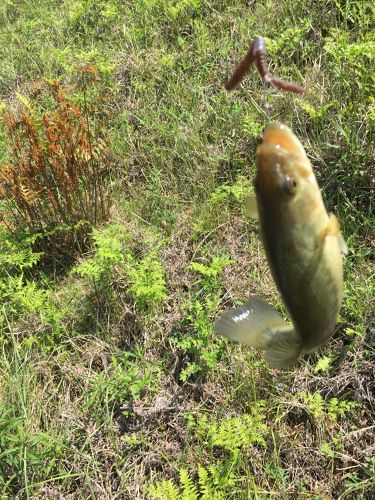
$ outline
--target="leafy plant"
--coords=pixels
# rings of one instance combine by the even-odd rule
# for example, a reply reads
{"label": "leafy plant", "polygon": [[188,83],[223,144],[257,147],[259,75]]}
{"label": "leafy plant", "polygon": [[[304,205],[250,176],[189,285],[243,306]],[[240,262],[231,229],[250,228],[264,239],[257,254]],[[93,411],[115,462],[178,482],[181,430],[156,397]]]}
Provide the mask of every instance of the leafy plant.
{"label": "leafy plant", "polygon": [[121,225],[111,224],[105,228],[98,230],[93,229],[92,236],[94,247],[94,255],[84,260],[74,268],[74,273],[87,278],[94,286],[93,297],[97,303],[105,303],[116,302],[116,297],[126,289],[140,309],[149,310],[166,300],[167,294],[164,270],[154,249],[142,259],[138,260],[132,247],[131,235]]}
{"label": "leafy plant", "polygon": [[245,414],[237,417],[227,418],[218,421],[214,419],[209,420],[205,414],[195,417],[192,413],[187,416],[189,430],[193,433],[193,438],[213,455],[214,450],[220,450],[223,456],[223,460],[217,460],[215,464],[211,464],[206,467],[201,464],[197,464],[197,478],[183,467],[179,471],[179,485],[174,484],[172,480],[165,480],[150,486],[149,491],[151,498],[166,500],[181,498],[196,500],[200,498],[222,500],[228,498],[228,494],[235,492],[238,484],[238,491],[244,491],[241,487],[242,459],[253,445],[266,446],[265,438],[268,434],[268,426],[264,423],[265,417],[264,410],[266,404],[262,401],[258,401],[254,406],[250,414]]}
{"label": "leafy plant", "polygon": [[82,276],[92,279],[95,286],[101,283],[109,286],[111,277],[115,275],[115,266],[123,264],[126,259],[131,258],[129,250],[126,246],[130,239],[123,227],[115,224],[112,224],[103,229],[93,229],[92,234],[93,245],[95,253],[93,257],[83,260],[79,265],[74,268],[74,272]]}
{"label": "leafy plant", "polygon": [[314,121],[318,121],[325,117],[329,109],[337,104],[337,101],[333,101],[317,109],[312,105],[307,102],[303,101],[300,101],[299,104],[308,114],[310,118]]}
{"label": "leafy plant", "polygon": [[243,204],[249,194],[253,192],[253,188],[252,183],[249,179],[243,176],[239,176],[235,183],[231,184],[226,183],[219,186],[213,191],[210,197],[210,202],[214,205],[218,204],[227,203],[233,201],[237,203]]}
{"label": "leafy plant", "polygon": [[99,130],[103,125],[103,115],[100,116],[101,97],[97,97],[96,105],[89,104],[87,96],[89,87],[99,81],[96,68],[90,64],[77,69],[80,90],[82,94],[82,104],[64,89],[58,80],[46,81],[39,90],[47,94],[44,102],[38,105],[19,95],[21,106],[18,111],[5,111],[3,116],[10,147],[10,162],[0,164],[0,199],[3,203],[1,221],[13,232],[21,229],[47,237],[47,242],[58,241],[59,250],[84,246],[90,227],[100,222],[107,220],[109,215],[109,199],[104,192],[104,175],[107,169],[105,161],[108,148]]}
{"label": "leafy plant", "polygon": [[33,251],[33,246],[38,236],[37,234],[31,235],[26,233],[20,234],[16,234],[10,231],[5,227],[0,225],[0,275],[2,278],[33,268],[39,261],[43,253]]}
{"label": "leafy plant", "polygon": [[242,129],[246,134],[252,137],[259,137],[264,129],[264,125],[260,123],[255,120],[253,114],[249,114],[244,117]]}
{"label": "leafy plant", "polygon": [[306,406],[308,411],[317,419],[319,419],[325,416],[330,418],[332,421],[336,421],[338,418],[343,416],[357,406],[356,402],[344,400],[339,400],[335,397],[332,398],[325,402],[322,396],[319,392],[314,393],[300,392],[299,397]]}
{"label": "leafy plant", "polygon": [[185,331],[178,336],[174,336],[171,340],[172,344],[178,347],[188,355],[189,360],[180,373],[180,380],[185,381],[194,374],[205,373],[215,368],[218,360],[222,353],[222,344],[221,339],[217,339],[214,344],[211,339],[212,325],[214,315],[220,302],[220,296],[217,294],[208,294],[205,298],[203,304],[200,300],[189,301],[185,303],[186,320],[182,323],[189,325],[194,329],[188,333]]}
{"label": "leafy plant", "polygon": [[126,266],[126,271],[130,284],[129,289],[135,300],[135,302],[143,308],[147,308],[165,301],[167,297],[166,285],[163,268],[155,253],[151,252],[143,259],[139,262],[135,261],[135,259],[131,259]]}
{"label": "leafy plant", "polygon": [[206,468],[198,464],[197,473],[197,480],[184,468],[179,469],[179,486],[175,485],[172,480],[164,480],[150,486],[148,492],[151,499],[168,500],[196,500],[200,499],[211,500],[225,500],[229,492],[233,490],[238,480],[232,471],[228,471],[224,465],[219,462],[214,465],[210,465]]}
{"label": "leafy plant", "polygon": [[149,386],[151,382],[152,372],[148,367],[142,372],[138,358],[129,352],[125,352],[120,359],[112,356],[111,364],[106,371],[100,373],[92,378],[90,382],[90,389],[86,391],[85,397],[86,401],[85,405],[87,409],[97,408],[103,405],[108,408],[110,412],[121,409],[122,415],[129,416],[131,413],[130,404],[132,400],[138,398],[144,388]]}
{"label": "leafy plant", "polygon": [[75,0],[70,2],[68,8],[68,21],[67,25],[69,30],[71,33],[82,32],[89,36],[101,38],[101,33],[107,29],[109,29],[116,17],[120,15],[121,3],[117,0]]}
{"label": "leafy plant", "polygon": [[324,373],[328,373],[334,359],[333,357],[329,356],[323,356],[323,357],[319,359],[314,368],[314,373],[322,372]]}
{"label": "leafy plant", "polygon": [[193,232],[192,236],[194,241],[203,235],[205,239],[214,232],[217,227],[229,220],[230,215],[234,211],[239,212],[245,208],[246,203],[246,199],[253,191],[252,182],[244,176],[238,176],[236,182],[232,183],[224,183],[214,189],[206,201],[196,212],[192,226]]}
{"label": "leafy plant", "polygon": [[205,414],[196,420],[191,416],[188,419],[188,428],[194,432],[194,437],[211,448],[217,447],[228,452],[233,459],[237,459],[241,450],[245,450],[254,444],[258,444],[264,447],[266,446],[265,436],[268,434],[268,426],[264,423],[265,417],[265,402],[261,400],[256,403],[249,414],[244,414],[238,417],[224,418],[220,421],[212,420],[210,422]]}
{"label": "leafy plant", "polygon": [[309,18],[303,19],[299,26],[292,27],[285,29],[274,39],[266,37],[265,38],[267,50],[271,54],[283,53],[287,49],[289,54],[297,49],[301,40],[309,28],[311,22]]}
{"label": "leafy plant", "polygon": [[217,290],[221,285],[220,278],[225,266],[232,264],[231,260],[227,255],[220,256],[213,256],[211,262],[207,265],[200,262],[192,262],[187,268],[196,272],[199,276],[195,283],[201,286],[202,290]]}
{"label": "leafy plant", "polygon": [[12,233],[3,226],[0,230],[0,300],[2,307],[0,314],[0,329],[6,339],[8,335],[9,325],[16,321],[28,321],[32,318],[36,318],[41,328],[38,332],[26,328],[25,335],[20,336],[25,346],[35,343],[39,344],[43,338],[48,344],[55,345],[62,328],[63,309],[56,306],[48,289],[49,282],[42,274],[39,280],[31,279],[33,267],[40,261],[41,253],[33,251],[32,247],[38,235],[21,235]]}
{"label": "leafy plant", "polygon": [[187,267],[195,272],[198,276],[194,284],[198,287],[193,299],[187,300],[184,305],[184,314],[185,318],[182,323],[183,327],[188,328],[188,333],[184,328],[180,335],[174,336],[171,340],[172,343],[184,351],[189,357],[186,367],[183,368],[180,374],[180,379],[185,382],[190,376],[200,373],[205,373],[210,370],[214,369],[222,353],[222,343],[221,339],[212,340],[212,324],[220,303],[221,297],[221,283],[220,278],[225,266],[231,264],[231,261],[227,255],[213,256],[210,264],[204,264],[200,262],[193,262]]}

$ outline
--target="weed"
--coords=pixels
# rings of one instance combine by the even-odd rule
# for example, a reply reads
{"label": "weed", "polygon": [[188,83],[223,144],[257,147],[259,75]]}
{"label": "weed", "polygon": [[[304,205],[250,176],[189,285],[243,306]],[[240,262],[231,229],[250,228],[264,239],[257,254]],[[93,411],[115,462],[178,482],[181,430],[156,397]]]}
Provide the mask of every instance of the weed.
{"label": "weed", "polygon": [[319,392],[313,393],[300,392],[299,397],[306,406],[307,411],[313,415],[317,419],[327,416],[332,420],[335,421],[340,417],[344,416],[357,406],[357,403],[353,401],[339,400],[335,397],[331,398],[326,403]]}
{"label": "weed", "polygon": [[203,291],[209,290],[213,291],[221,287],[220,277],[223,271],[224,267],[232,263],[232,262],[226,254],[222,256],[213,256],[210,264],[208,265],[198,262],[192,262],[187,268],[196,272],[199,276],[197,280],[196,279],[196,284],[200,286]]}
{"label": "weed", "polygon": [[[221,286],[220,277],[225,266],[231,263],[230,259],[225,255],[220,256],[213,256],[211,261],[208,265],[198,262],[193,262],[187,267],[194,271],[199,275],[194,284],[199,288],[195,298],[187,300],[184,305],[184,313],[185,319],[182,324],[188,328],[193,328],[192,332],[188,334],[184,331],[181,335],[173,337],[171,340],[172,344],[178,347],[189,356],[189,360],[186,366],[182,370],[180,374],[180,380],[185,381],[193,375],[199,373],[203,374],[215,368],[219,359],[222,354],[223,343],[220,338],[215,340],[211,339],[212,327],[212,322],[220,303],[221,295]],[[203,294],[204,296],[203,301],[199,296]]]}
{"label": "weed", "polygon": [[115,274],[116,266],[123,264],[126,259],[130,257],[129,250],[126,245],[130,241],[130,237],[124,230],[124,228],[118,225],[112,224],[101,230],[94,229],[92,233],[92,237],[95,253],[93,257],[83,260],[79,265],[75,267],[74,272],[81,276],[86,277],[92,281],[94,287],[103,287],[107,288],[111,286],[111,279]]}
{"label": "weed", "polygon": [[180,469],[179,474],[179,486],[177,486],[170,480],[166,480],[150,486],[149,491],[150,497],[154,499],[167,500],[175,500],[183,498],[187,500],[209,499],[222,500],[229,497],[226,495],[233,490],[238,480],[233,473],[228,471],[222,464],[218,463],[215,465],[211,465],[206,468],[198,464],[197,473],[197,480],[195,483],[193,478],[186,469]]}
{"label": "weed", "polygon": [[2,227],[0,231],[1,235],[1,243],[0,262],[1,266],[0,277],[0,300],[2,304],[2,309],[0,315],[0,327],[2,331],[0,338],[3,337],[4,342],[8,344],[10,326],[15,322],[30,322],[32,317],[36,320],[40,328],[40,332],[25,330],[25,334],[19,336],[21,346],[28,347],[34,344],[41,345],[46,349],[56,346],[62,330],[62,319],[64,315],[64,309],[56,307],[48,289],[49,281],[42,273],[38,281],[32,279],[32,271],[41,258],[41,253],[33,251],[33,246],[38,235],[18,235]]}
{"label": "weed", "polygon": [[231,213],[236,210],[240,212],[244,212],[247,197],[253,192],[252,182],[243,176],[239,176],[233,184],[228,183],[224,183],[214,189],[203,206],[199,206],[199,210],[197,210],[195,219],[192,225],[192,236],[194,240],[198,240],[203,234],[205,241],[219,227],[229,221]]}
{"label": "weed", "polygon": [[143,259],[139,262],[132,260],[129,261],[126,267],[126,271],[129,281],[129,290],[134,298],[136,304],[145,309],[150,308],[165,301],[167,297],[167,291],[163,268],[155,252],[151,252]]}
{"label": "weed", "polygon": [[333,358],[330,356],[325,356],[321,358],[320,358],[316,364],[314,368],[314,372],[317,373],[321,372],[326,373],[328,372],[330,368],[333,361]]}
{"label": "weed", "polygon": [[211,450],[216,447],[228,452],[233,460],[237,458],[241,450],[245,450],[256,443],[264,447],[266,446],[266,442],[264,438],[268,432],[267,426],[264,422],[265,418],[265,401],[257,401],[250,414],[245,414],[239,417],[225,418],[219,422],[213,421],[210,422],[204,415],[197,421],[189,417],[188,427],[193,431],[196,439],[207,444]]}
{"label": "weed", "polygon": [[206,467],[201,464],[197,464],[197,480],[194,482],[194,476],[185,469],[180,469],[180,488],[171,481],[163,481],[150,487],[150,495],[154,498],[166,499],[183,498],[208,498],[223,499],[228,498],[228,494],[237,491],[241,491],[241,478],[243,471],[243,461],[245,456],[254,445],[266,446],[265,438],[268,433],[268,429],[264,422],[265,418],[264,412],[265,406],[264,401],[259,401],[254,406],[250,414],[245,414],[240,417],[225,418],[218,422],[209,420],[205,414],[196,419],[192,414],[188,415],[188,427],[196,441],[208,451],[211,457],[214,455],[214,450],[219,450],[223,455],[222,460]]}
{"label": "weed", "polygon": [[[152,370],[148,369],[143,373],[141,372],[137,357],[129,353],[124,353],[119,360],[112,356],[111,364],[106,372],[102,372],[90,381],[90,388],[86,393],[85,397],[86,401],[85,406],[88,410],[96,409],[104,407],[109,416],[115,411],[120,412],[125,416],[131,415],[131,404],[132,400],[138,398],[143,390],[151,384]],[[98,416],[100,419],[100,412]]]}
{"label": "weed", "polygon": [[223,351],[223,344],[220,338],[212,344],[212,323],[215,313],[220,302],[220,296],[217,294],[210,294],[205,297],[203,304],[200,300],[187,301],[184,305],[186,318],[182,325],[190,326],[194,329],[187,335],[185,330],[182,334],[171,338],[171,343],[188,355],[189,360],[180,373],[180,380],[185,381],[194,374],[205,374],[217,367],[217,363]]}

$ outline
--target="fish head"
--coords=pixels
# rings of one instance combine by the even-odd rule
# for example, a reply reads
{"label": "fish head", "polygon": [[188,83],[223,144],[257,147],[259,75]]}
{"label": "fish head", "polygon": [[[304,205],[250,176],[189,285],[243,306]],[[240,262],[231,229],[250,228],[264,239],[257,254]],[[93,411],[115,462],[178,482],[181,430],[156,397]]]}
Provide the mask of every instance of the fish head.
{"label": "fish head", "polygon": [[294,216],[307,222],[313,215],[315,206],[319,204],[319,209],[322,202],[319,188],[309,160],[301,143],[289,128],[283,124],[275,123],[268,126],[265,130],[262,143],[257,150],[257,173],[254,185],[256,193],[258,206],[261,212],[263,206],[267,211],[282,211],[284,217],[291,208]]}

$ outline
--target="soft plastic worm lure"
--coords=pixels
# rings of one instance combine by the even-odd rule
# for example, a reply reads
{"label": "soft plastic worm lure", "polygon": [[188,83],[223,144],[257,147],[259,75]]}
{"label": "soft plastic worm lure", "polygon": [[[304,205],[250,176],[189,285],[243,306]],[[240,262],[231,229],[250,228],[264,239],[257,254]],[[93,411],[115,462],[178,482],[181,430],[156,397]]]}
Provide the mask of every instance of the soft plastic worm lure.
{"label": "soft plastic worm lure", "polygon": [[306,92],[306,88],[298,85],[278,78],[273,76],[268,69],[265,57],[266,55],[266,48],[264,39],[258,36],[253,42],[248,52],[236,69],[230,80],[226,83],[225,88],[229,91],[235,88],[238,83],[242,80],[250,68],[251,64],[255,62],[256,66],[261,77],[267,82],[277,88],[301,95]]}

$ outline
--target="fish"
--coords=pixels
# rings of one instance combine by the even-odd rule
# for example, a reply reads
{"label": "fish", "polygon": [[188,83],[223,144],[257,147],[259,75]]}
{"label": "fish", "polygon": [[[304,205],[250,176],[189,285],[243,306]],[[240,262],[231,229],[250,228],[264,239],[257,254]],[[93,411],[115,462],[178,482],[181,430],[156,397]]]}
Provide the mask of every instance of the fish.
{"label": "fish", "polygon": [[274,369],[288,369],[294,366],[301,355],[312,352],[325,344],[334,331],[343,298],[343,255],[348,251],[335,214],[327,213],[313,169],[302,144],[289,127],[280,123],[272,123],[265,128],[262,144],[257,148],[256,155],[257,172],[254,183],[255,199],[250,203],[252,215],[259,219],[261,237],[272,276],[291,321],[287,322],[269,303],[253,295],[244,305],[225,311],[215,322],[213,326],[215,332],[230,339],[265,351],[265,360]]}

